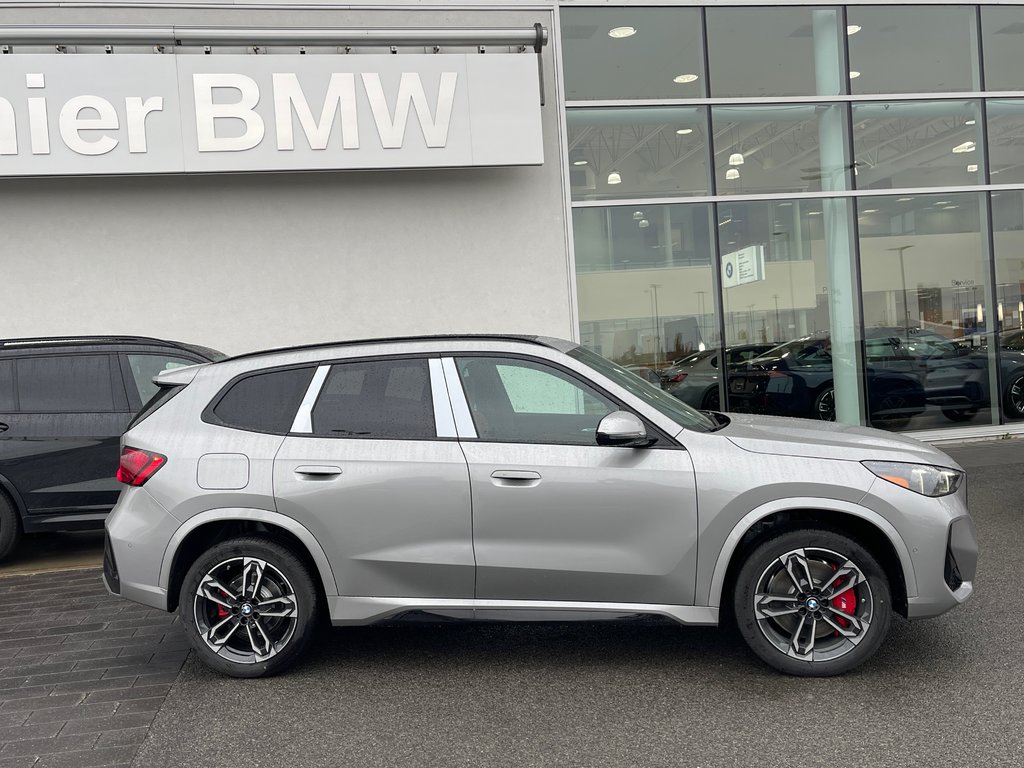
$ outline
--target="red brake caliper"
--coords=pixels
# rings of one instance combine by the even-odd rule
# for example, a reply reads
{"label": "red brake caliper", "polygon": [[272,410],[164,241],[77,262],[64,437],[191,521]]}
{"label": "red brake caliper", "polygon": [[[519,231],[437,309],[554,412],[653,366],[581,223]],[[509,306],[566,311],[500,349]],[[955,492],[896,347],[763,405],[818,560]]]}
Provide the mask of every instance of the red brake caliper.
{"label": "red brake caliper", "polygon": [[[847,614],[853,615],[856,605],[856,597],[853,589],[849,589],[837,595],[830,601],[830,605],[834,608]],[[850,621],[840,616],[835,616],[836,621],[841,627],[846,628]],[[835,587],[841,587],[845,579],[841,577],[835,581]],[[832,567],[833,571],[837,571],[838,567],[834,565]],[[838,630],[834,635],[839,636]]]}
{"label": "red brake caliper", "polygon": [[[224,606],[218,603],[217,606],[218,618],[223,619],[228,617],[231,613]],[[222,592],[222,594],[225,599],[229,599],[229,597],[226,593]]]}

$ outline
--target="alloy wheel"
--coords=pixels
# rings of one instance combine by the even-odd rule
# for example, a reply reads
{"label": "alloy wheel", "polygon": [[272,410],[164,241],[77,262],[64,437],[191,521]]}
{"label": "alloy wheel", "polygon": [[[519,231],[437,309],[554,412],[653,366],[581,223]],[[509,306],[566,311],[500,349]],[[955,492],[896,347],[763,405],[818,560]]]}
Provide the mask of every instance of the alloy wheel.
{"label": "alloy wheel", "polygon": [[830,387],[822,392],[816,399],[814,407],[814,416],[820,420],[827,421],[835,421],[836,416],[835,403],[835,395],[834,388]]}
{"label": "alloy wheel", "polygon": [[194,595],[194,614],[196,627],[207,647],[217,655],[233,663],[253,664],[269,660],[285,649],[294,635],[299,615],[295,591],[283,573],[264,559],[242,556],[225,560],[212,568],[201,579]]}
{"label": "alloy wheel", "polygon": [[764,637],[778,650],[790,657],[802,661],[829,661],[840,658],[855,649],[866,636],[871,625],[874,601],[870,586],[862,570],[850,559],[831,550],[814,548],[802,548],[789,551],[772,561],[758,579],[753,600],[755,620]]}

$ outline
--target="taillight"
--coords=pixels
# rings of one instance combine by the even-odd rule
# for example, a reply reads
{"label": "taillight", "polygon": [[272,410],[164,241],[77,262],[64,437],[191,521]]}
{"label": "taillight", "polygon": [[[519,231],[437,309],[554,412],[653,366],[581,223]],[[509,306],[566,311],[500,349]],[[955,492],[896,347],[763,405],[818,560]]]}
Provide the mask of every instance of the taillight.
{"label": "taillight", "polygon": [[670,381],[675,382],[681,382],[686,379],[688,373],[679,373],[674,376],[670,378]]}
{"label": "taillight", "polygon": [[121,451],[120,464],[116,476],[117,481],[133,486],[141,486],[166,463],[166,456],[136,448],[126,447]]}

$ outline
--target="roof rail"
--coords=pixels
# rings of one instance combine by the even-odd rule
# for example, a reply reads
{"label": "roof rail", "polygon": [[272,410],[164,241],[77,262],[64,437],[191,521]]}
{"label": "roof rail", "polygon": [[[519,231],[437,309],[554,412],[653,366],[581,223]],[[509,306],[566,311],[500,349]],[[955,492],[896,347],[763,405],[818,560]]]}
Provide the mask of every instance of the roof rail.
{"label": "roof rail", "polygon": [[542,346],[550,346],[543,337],[532,335],[500,334],[488,334],[442,334],[362,339],[316,343],[260,350],[241,354],[226,358],[223,362],[280,353],[308,351],[332,347],[345,347],[372,344],[407,342],[467,340],[480,340],[513,341],[532,343]]}
{"label": "roof rail", "polygon": [[113,335],[95,335],[91,336],[39,337],[30,337],[7,339],[0,339],[0,348],[22,347],[39,347],[69,345],[84,345],[127,342],[132,343],[142,343],[163,346],[179,346],[174,342],[150,337]]}

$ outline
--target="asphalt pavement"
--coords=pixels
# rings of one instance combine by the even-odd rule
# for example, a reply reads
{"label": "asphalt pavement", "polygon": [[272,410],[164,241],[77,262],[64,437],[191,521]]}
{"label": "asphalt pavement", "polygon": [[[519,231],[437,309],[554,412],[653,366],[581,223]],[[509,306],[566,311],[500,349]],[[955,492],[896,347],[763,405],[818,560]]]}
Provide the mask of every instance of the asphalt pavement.
{"label": "asphalt pavement", "polygon": [[[678,627],[661,623],[535,625],[431,623],[327,630],[301,666],[274,679],[243,681],[217,676],[189,657],[161,703],[131,765],[137,768],[208,766],[458,766],[547,767],[654,766],[1024,766],[1024,656],[1019,617],[1024,615],[1024,587],[1017,578],[1024,535],[1024,441],[998,441],[944,447],[969,470],[970,504],[978,525],[982,553],[974,598],[943,617],[912,623],[898,618],[877,656],[853,674],[824,680],[785,677],[760,664],[732,631]],[[8,729],[0,729],[0,768],[62,764],[7,761]],[[160,639],[176,649],[173,626]],[[106,764],[89,760],[62,763],[77,766]],[[2,664],[17,667],[17,653]]]}

